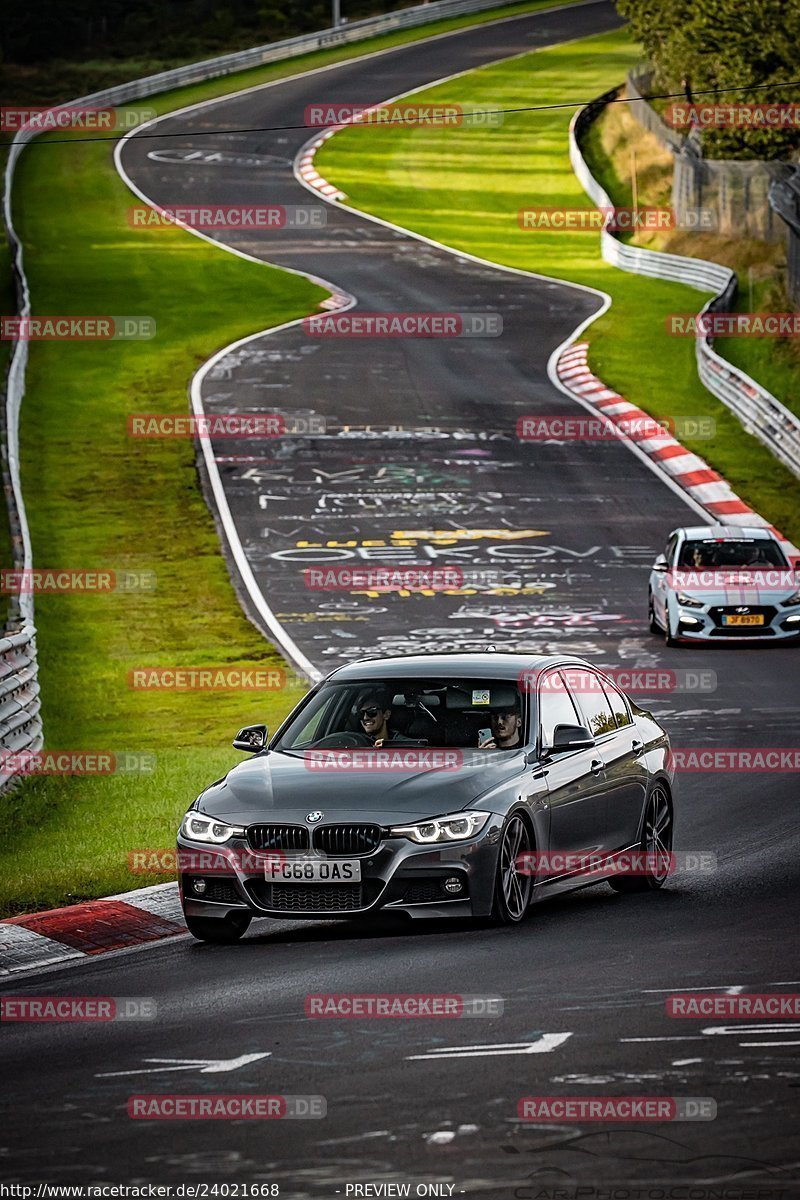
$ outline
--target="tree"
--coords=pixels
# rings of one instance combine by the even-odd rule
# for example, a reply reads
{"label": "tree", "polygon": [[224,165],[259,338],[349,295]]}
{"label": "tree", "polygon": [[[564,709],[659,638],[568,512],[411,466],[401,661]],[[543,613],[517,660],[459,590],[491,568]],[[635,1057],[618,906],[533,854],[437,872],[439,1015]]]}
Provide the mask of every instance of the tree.
{"label": "tree", "polygon": [[[642,43],[654,71],[654,91],[690,96],[697,103],[757,105],[794,104],[800,110],[800,66],[800,0],[706,0],[700,5],[687,0],[617,0],[618,11],[630,20],[632,35]],[[800,146],[800,116],[793,125],[757,127],[734,126],[705,130],[701,138],[706,158],[773,159],[793,157]]]}

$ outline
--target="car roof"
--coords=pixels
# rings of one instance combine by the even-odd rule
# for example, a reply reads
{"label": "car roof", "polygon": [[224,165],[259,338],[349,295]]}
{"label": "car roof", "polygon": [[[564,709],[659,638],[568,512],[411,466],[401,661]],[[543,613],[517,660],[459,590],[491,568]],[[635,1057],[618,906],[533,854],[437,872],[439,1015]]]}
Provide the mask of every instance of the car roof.
{"label": "car roof", "polygon": [[686,539],[695,540],[711,539],[724,540],[739,540],[743,538],[749,539],[778,541],[775,536],[768,528],[753,526],[740,526],[706,525],[678,529],[674,532],[683,534]]}
{"label": "car roof", "polygon": [[364,658],[338,668],[325,678],[345,682],[351,680],[368,680],[417,677],[424,678],[439,675],[458,677],[482,676],[505,680],[516,680],[524,672],[561,664],[577,664],[584,667],[591,666],[586,661],[570,655],[538,655],[501,651],[485,651],[423,654]]}

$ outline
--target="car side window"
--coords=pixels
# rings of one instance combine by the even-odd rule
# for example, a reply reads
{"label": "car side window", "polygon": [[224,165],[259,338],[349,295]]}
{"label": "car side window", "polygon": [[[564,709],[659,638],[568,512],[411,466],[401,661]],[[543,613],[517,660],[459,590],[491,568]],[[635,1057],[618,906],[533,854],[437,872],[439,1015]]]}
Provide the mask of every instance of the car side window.
{"label": "car side window", "polygon": [[596,737],[600,737],[611,732],[615,732],[617,727],[614,714],[599,677],[595,673],[582,670],[579,677],[581,682],[579,686],[578,703],[583,713],[584,719],[581,723]]}
{"label": "car side window", "polygon": [[603,687],[610,704],[616,723],[616,727],[620,729],[633,724],[627,702],[621,692],[607,681],[603,681]]}
{"label": "car side window", "polygon": [[673,566],[675,552],[678,539],[678,534],[672,534],[668,540],[665,548],[664,555],[669,566]]}
{"label": "car side window", "polygon": [[578,725],[582,724],[562,675],[555,670],[543,676],[539,685],[539,714],[540,746],[553,747],[555,727],[561,724],[570,725]]}

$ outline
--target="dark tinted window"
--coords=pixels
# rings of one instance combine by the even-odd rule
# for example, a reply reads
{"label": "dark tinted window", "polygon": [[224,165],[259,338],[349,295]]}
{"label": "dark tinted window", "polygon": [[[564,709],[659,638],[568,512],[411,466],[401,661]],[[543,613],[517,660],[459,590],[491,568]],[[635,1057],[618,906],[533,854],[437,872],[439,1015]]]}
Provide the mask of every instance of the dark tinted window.
{"label": "dark tinted window", "polygon": [[617,689],[607,682],[603,681],[603,686],[611,706],[615,719],[617,728],[622,728],[632,724],[632,722],[625,699]]}
{"label": "dark tinted window", "polygon": [[609,702],[605,694],[599,677],[595,673],[583,670],[565,672],[567,681],[576,696],[578,704],[585,718],[582,722],[596,738],[616,730],[616,722]]}
{"label": "dark tinted window", "polygon": [[493,713],[517,713],[524,722],[525,706],[515,680],[460,678],[391,678],[365,681],[331,682],[324,685],[290,721],[277,745],[277,749],[297,751],[313,749],[321,742],[328,748],[358,749],[372,746],[367,730],[374,731],[375,725],[364,725],[364,718],[385,720],[390,739],[402,739],[431,746],[476,748],[481,744],[483,731],[491,729]]}
{"label": "dark tinted window", "polygon": [[562,676],[557,672],[550,672],[540,681],[539,700],[539,718],[541,734],[541,745],[551,747],[553,746],[555,727],[560,724],[571,725],[578,725],[582,723],[577,713]]}
{"label": "dark tinted window", "polygon": [[679,567],[691,569],[726,569],[746,567],[784,567],[788,565],[779,546],[775,542],[765,539],[705,539],[684,542],[680,555]]}

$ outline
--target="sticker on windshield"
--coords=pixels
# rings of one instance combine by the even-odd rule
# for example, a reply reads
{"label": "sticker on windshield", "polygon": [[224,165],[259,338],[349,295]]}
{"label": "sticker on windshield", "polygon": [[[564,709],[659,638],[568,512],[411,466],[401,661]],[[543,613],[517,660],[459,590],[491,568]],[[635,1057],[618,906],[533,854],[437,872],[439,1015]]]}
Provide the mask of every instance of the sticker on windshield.
{"label": "sticker on windshield", "polygon": [[473,689],[472,694],[472,705],[488,705],[490,702],[490,693],[489,689]]}

